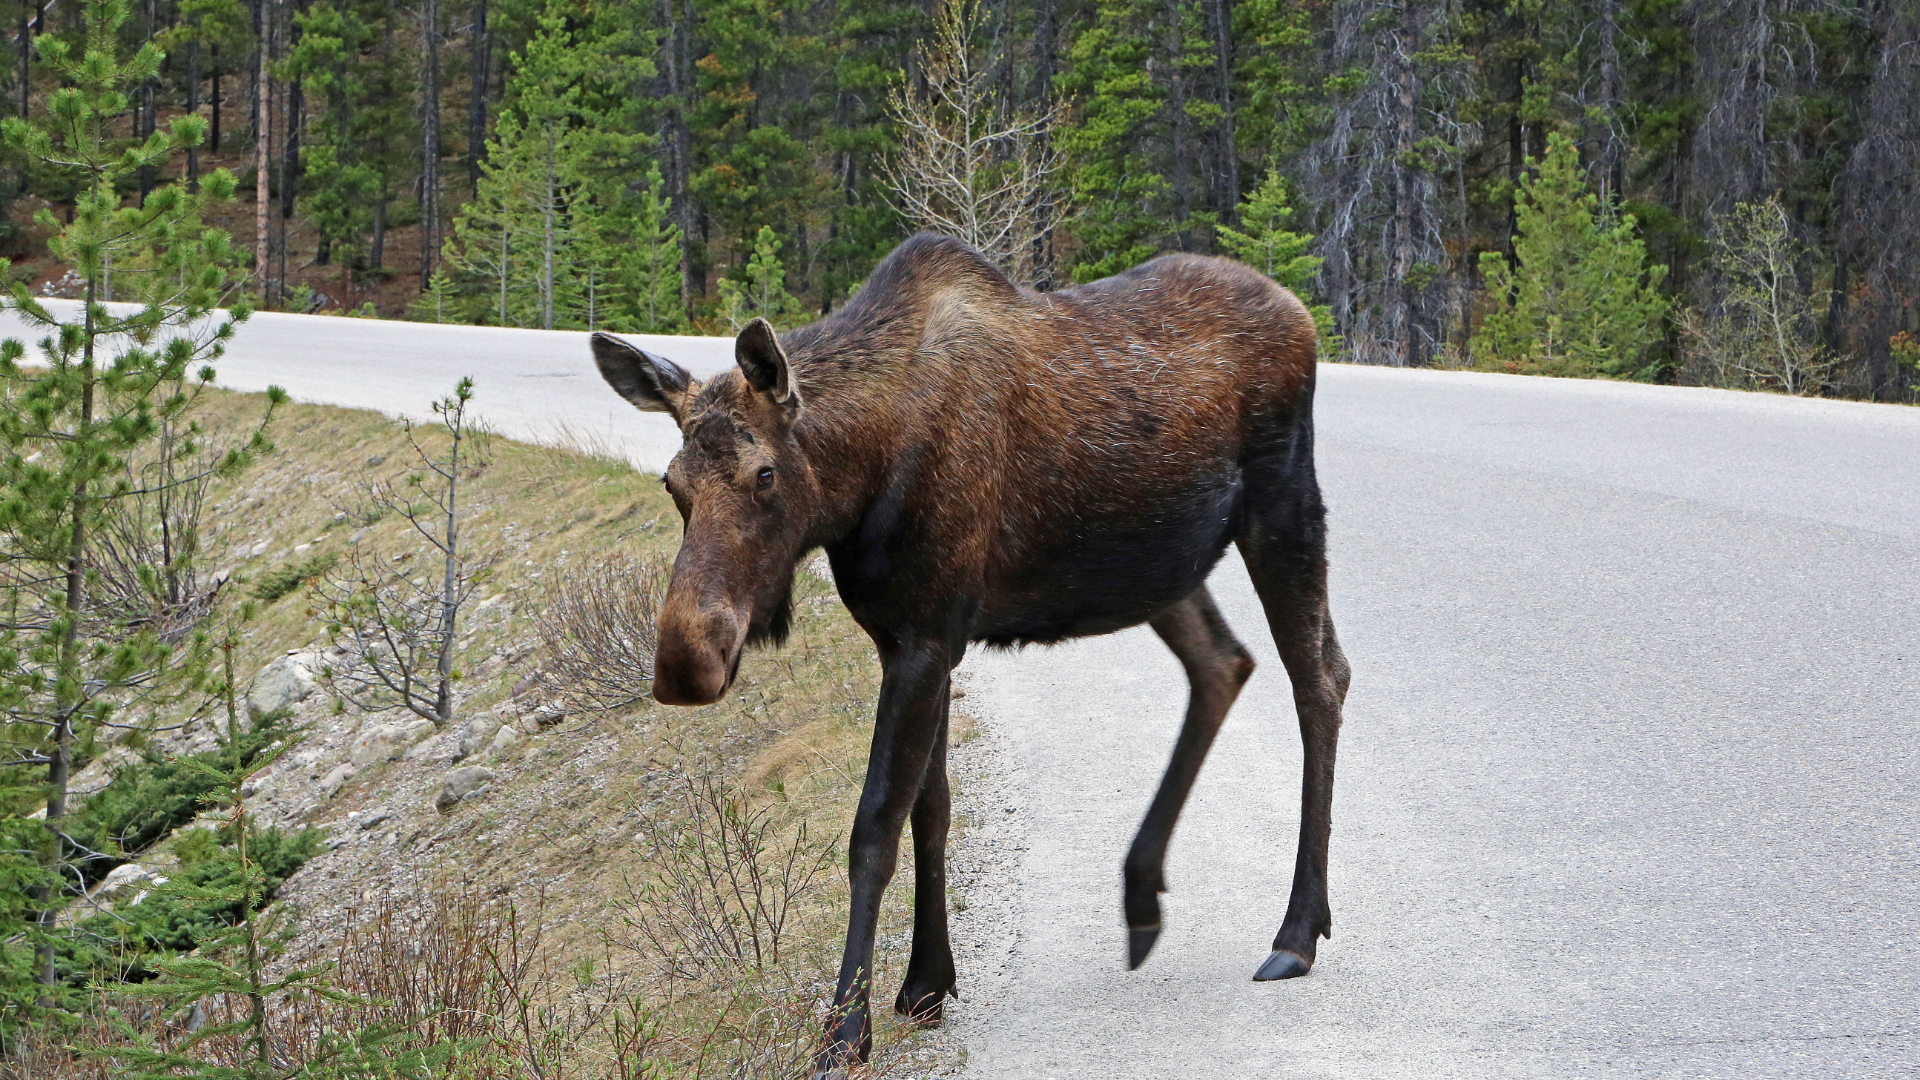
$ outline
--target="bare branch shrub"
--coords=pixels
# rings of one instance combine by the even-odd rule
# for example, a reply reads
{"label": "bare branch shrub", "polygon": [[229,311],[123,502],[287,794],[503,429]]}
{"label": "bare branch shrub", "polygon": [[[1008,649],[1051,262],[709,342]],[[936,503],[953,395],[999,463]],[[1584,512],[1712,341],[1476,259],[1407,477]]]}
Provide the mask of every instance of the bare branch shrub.
{"label": "bare branch shrub", "polygon": [[1681,320],[1693,381],[1736,388],[1772,389],[1790,394],[1818,394],[1839,359],[1823,344],[1809,291],[1802,287],[1798,270],[1807,255],[1777,198],[1759,203],[1741,203],[1717,221],[1711,240],[1710,265],[1722,278],[1717,306],[1703,316],[1689,311]]}
{"label": "bare branch shrub", "polygon": [[740,793],[726,790],[709,774],[683,778],[680,796],[685,819],[651,818],[642,829],[654,876],[631,888],[623,920],[637,935],[637,944],[665,978],[725,985],[779,966],[785,931],[795,904],[810,894],[832,858],[833,845],[811,838],[802,820],[789,838],[781,839],[777,817],[771,808],[752,806]]}
{"label": "bare branch shrub", "polygon": [[545,601],[535,615],[536,630],[543,647],[542,682],[574,711],[612,710],[638,702],[650,693],[657,642],[655,616],[671,570],[664,558],[616,553],[576,570],[551,575],[545,590]]}
{"label": "bare branch shrub", "polygon": [[919,46],[926,87],[923,91],[904,78],[891,89],[885,110],[899,130],[900,147],[883,165],[895,208],[918,227],[948,234],[976,248],[1022,284],[1035,281],[1035,240],[1064,221],[1066,201],[1057,182],[1064,158],[1047,135],[1066,121],[1068,102],[1061,101],[1042,111],[1016,110],[1002,99],[994,81],[995,65],[977,59],[973,45],[983,21],[977,0],[938,0],[931,35]]}
{"label": "bare branch shrub", "polygon": [[464,412],[472,395],[472,379],[462,379],[452,396],[433,405],[451,439],[444,460],[420,445],[411,422],[406,427],[409,444],[425,472],[412,473],[400,483],[375,483],[366,490],[373,516],[398,515],[438,554],[440,566],[412,565],[415,551],[384,557],[378,552],[355,549],[344,570],[326,575],[315,589],[329,611],[329,632],[348,658],[324,673],[334,692],[368,712],[401,706],[442,728],[453,719],[452,685],[456,678],[453,663],[458,615],[486,570],[464,562],[459,542],[458,497],[463,443],[475,436]]}

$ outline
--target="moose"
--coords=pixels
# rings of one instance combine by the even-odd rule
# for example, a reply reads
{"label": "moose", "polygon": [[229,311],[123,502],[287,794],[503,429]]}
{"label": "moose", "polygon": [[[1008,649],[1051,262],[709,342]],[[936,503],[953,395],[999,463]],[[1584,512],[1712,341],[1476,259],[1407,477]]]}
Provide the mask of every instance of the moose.
{"label": "moose", "polygon": [[1238,545],[1290,680],[1304,747],[1302,815],[1288,910],[1255,981],[1305,976],[1331,926],[1326,875],[1334,759],[1349,671],[1328,612],[1324,509],[1312,457],[1316,327],[1298,298],[1252,268],[1222,259],[1170,254],[1104,280],[1044,294],[1017,287],[983,255],[951,238],[920,234],[888,254],[853,298],[828,317],[782,334],[756,318],[736,336],[736,366],[702,383],[675,364],[603,332],[590,339],[605,382],[638,409],[668,413],[684,440],[662,479],[685,524],[659,617],[653,695],[663,704],[703,706],[727,694],[746,646],[781,643],[789,630],[793,577],[802,558],[824,548],[843,603],[874,643],[883,669],[868,767],[849,842],[850,916],[837,991],[815,1075],[838,1076],[871,1052],[869,992],[878,907],[896,866],[903,826],[911,820],[915,875],[912,953],[894,1009],[914,1022],[937,1026],[957,976],[948,936],[944,861],[951,807],[946,765],[951,674],[971,644],[1014,648],[1150,625],[1185,667],[1191,695],[1173,756],[1123,864],[1123,902],[1130,969],[1143,963],[1160,933],[1164,859],[1177,817],[1222,721],[1256,665],[1223,620],[1204,582],[1230,543]]}

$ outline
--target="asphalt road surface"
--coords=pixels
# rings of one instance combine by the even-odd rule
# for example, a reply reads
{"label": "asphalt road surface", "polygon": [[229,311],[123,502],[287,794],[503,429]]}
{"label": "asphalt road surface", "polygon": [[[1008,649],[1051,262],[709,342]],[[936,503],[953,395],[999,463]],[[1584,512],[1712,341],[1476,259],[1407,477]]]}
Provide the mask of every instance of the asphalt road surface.
{"label": "asphalt road surface", "polygon": [[[1172,743],[1186,694],[1177,664],[1145,629],[1050,649],[970,657],[968,704],[1010,749],[1005,801],[1024,821],[1006,942],[957,940],[965,1001],[949,1011],[975,1077],[1917,1077],[1920,1063],[1920,409],[1620,384],[1323,365],[1318,406],[1320,471],[1330,507],[1334,614],[1355,671],[1339,761],[1332,857],[1335,934],[1307,979],[1252,984],[1285,905],[1297,819],[1299,754],[1285,679],[1239,561],[1230,554],[1211,583],[1225,614],[1262,664],[1229,717],[1173,843],[1164,936],[1143,970],[1124,972],[1119,863]],[[244,327],[220,373],[228,386],[283,385],[299,398],[418,416],[462,374],[475,377],[479,412],[508,434],[553,439],[569,426],[658,465],[677,443],[671,426],[628,410],[598,380],[581,336],[263,314]],[[705,375],[730,360],[726,340],[660,339],[647,345]]]}

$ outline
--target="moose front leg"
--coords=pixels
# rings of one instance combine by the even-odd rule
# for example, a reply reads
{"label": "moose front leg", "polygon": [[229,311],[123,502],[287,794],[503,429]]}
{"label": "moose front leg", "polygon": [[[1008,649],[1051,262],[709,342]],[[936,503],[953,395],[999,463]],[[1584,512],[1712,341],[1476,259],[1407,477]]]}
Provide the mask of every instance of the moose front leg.
{"label": "moose front leg", "polygon": [[815,1078],[842,1076],[851,1064],[868,1060],[872,1041],[869,1002],[873,973],[873,951],[880,900],[896,868],[901,830],[918,797],[945,720],[950,666],[947,647],[936,642],[916,641],[881,647],[883,674],[867,774],[849,844],[850,915],[847,938],[825,1044],[816,1059]]}
{"label": "moose front leg", "polygon": [[915,872],[915,899],[912,947],[906,975],[895,1003],[896,1012],[925,1027],[937,1027],[942,1021],[945,996],[956,995],[956,974],[947,921],[945,860],[950,821],[950,791],[946,770],[950,694],[942,694],[938,733],[911,817]]}

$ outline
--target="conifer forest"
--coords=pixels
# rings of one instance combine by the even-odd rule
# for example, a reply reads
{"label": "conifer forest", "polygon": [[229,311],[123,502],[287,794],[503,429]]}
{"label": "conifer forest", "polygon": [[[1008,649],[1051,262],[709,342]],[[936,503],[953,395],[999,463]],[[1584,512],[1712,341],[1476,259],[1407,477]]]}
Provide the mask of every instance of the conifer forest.
{"label": "conifer forest", "polygon": [[[242,288],[263,308],[550,328],[723,333],[757,313],[789,326],[833,310],[887,251],[918,228],[959,234],[1037,289],[1088,281],[1172,249],[1230,255],[1261,265],[1316,306],[1329,358],[1380,364],[1625,378],[1912,401],[1920,366],[1920,4],[1897,0],[820,0],[139,0],[118,32],[129,51],[151,42],[165,57],[118,122],[129,145],[189,113],[205,118],[205,140],[170,169],[195,179],[223,167],[238,180],[223,217],[251,269]],[[6,161],[13,274],[44,295],[61,295],[37,211],[71,215],[73,184],[20,158]],[[4,77],[8,112],[33,115],[60,83],[38,43],[80,33],[80,4],[13,0],[13,64]],[[137,202],[162,178],[144,170],[123,196]]]}

